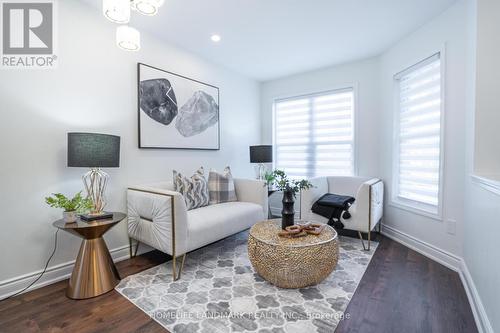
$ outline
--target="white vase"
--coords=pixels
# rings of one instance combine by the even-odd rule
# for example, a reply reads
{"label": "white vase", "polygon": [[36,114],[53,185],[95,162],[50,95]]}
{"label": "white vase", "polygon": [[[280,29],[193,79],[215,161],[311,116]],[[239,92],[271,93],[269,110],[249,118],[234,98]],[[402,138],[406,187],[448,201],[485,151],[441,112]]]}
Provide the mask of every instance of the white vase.
{"label": "white vase", "polygon": [[76,222],[77,218],[77,214],[76,211],[64,211],[63,214],[63,218],[64,222],[69,223],[71,223]]}

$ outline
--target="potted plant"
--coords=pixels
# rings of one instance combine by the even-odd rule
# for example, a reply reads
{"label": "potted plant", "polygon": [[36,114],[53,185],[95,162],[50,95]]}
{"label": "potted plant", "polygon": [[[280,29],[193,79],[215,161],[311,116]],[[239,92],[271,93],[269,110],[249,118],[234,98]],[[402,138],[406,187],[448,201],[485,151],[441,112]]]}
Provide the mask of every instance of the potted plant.
{"label": "potted plant", "polygon": [[282,201],[283,205],[282,214],[282,229],[283,229],[294,224],[294,205],[295,197],[298,192],[303,189],[308,189],[314,186],[310,182],[304,179],[300,180],[295,180],[289,179],[285,172],[281,170],[274,170],[272,174],[273,174],[274,178],[274,183],[277,189],[283,192],[283,197]]}
{"label": "potted plant", "polygon": [[64,195],[60,193],[54,193],[53,196],[47,197],[45,199],[46,203],[50,206],[55,208],[59,208],[63,209],[63,218],[66,223],[71,223],[77,221],[77,212],[83,212],[87,211],[93,207],[92,202],[90,198],[83,198],[80,190],[73,198],[69,199]]}
{"label": "potted plant", "polygon": [[268,172],[266,171],[264,175],[264,179],[266,183],[268,190],[270,190],[276,178],[274,174],[274,172]]}

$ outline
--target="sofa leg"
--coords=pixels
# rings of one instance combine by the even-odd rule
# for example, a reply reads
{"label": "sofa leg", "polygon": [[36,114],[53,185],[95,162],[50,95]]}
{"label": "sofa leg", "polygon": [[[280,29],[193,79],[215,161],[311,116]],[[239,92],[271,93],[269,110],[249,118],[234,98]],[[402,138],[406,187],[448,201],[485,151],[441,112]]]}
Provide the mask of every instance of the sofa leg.
{"label": "sofa leg", "polygon": [[368,235],[367,248],[365,245],[362,235],[360,231],[358,231],[358,234],[360,239],[362,243],[363,248],[365,251],[369,251],[370,249],[371,233],[369,230]]}
{"label": "sofa leg", "polygon": [[378,233],[380,236],[381,230],[381,221],[379,221],[378,226]]}
{"label": "sofa leg", "polygon": [[181,264],[178,271],[177,270],[177,259],[178,257],[173,256],[172,259],[173,279],[173,281],[175,281],[179,279],[181,275],[183,268],[186,256],[186,254],[183,254],[182,257]]}
{"label": "sofa leg", "polygon": [[136,241],[136,244],[135,251],[132,250],[133,246],[133,239],[129,237],[129,252],[130,258],[132,258],[136,256],[138,251],[140,241]]}

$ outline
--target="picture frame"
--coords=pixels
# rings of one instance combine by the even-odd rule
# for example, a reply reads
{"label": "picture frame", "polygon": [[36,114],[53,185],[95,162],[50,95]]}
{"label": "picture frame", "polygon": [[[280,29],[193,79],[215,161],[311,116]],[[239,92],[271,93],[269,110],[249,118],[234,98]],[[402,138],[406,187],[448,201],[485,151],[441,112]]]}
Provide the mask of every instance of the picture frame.
{"label": "picture frame", "polygon": [[138,146],[142,149],[180,149],[203,150],[220,150],[220,95],[219,88],[213,85],[142,63],[137,63],[137,99],[138,121]]}

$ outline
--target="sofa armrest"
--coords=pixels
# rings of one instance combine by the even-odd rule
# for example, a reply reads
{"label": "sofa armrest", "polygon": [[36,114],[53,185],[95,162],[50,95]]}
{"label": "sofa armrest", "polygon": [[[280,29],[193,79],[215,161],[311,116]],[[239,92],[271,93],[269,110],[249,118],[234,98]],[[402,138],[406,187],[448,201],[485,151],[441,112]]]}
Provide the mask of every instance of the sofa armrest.
{"label": "sofa armrest", "polygon": [[372,230],[378,223],[382,217],[383,213],[383,204],[384,188],[382,180],[377,178],[373,178],[365,182],[359,187],[358,192],[356,198],[356,213],[366,217],[369,221]]}
{"label": "sofa armrest", "polygon": [[300,198],[301,218],[306,220],[311,219],[310,215],[312,206],[321,196],[329,192],[327,177],[317,177],[308,180],[314,186],[311,188],[306,190],[302,190],[300,194]]}
{"label": "sofa armrest", "polygon": [[137,186],[127,189],[128,227],[129,238],[130,237],[155,248],[172,256],[178,256],[187,252],[187,211],[184,199],[179,192],[143,186]]}
{"label": "sofa armrest", "polygon": [[268,194],[267,187],[265,182],[261,180],[249,179],[234,179],[235,190],[238,201],[255,203],[262,206],[264,216],[268,216]]}

